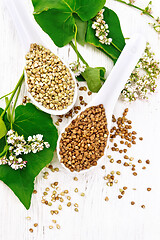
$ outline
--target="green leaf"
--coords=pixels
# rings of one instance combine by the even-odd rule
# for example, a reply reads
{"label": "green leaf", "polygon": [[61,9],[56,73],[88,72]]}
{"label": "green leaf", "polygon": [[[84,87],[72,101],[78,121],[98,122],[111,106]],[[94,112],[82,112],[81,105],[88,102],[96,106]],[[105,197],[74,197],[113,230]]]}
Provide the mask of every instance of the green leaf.
{"label": "green leaf", "polygon": [[34,8],[34,15],[35,19],[40,26],[51,38],[58,47],[62,47],[70,42],[74,37],[74,32],[75,18],[76,14],[78,15],[81,20],[85,22],[92,18],[101,10],[105,3],[105,0],[85,0],[81,1],[77,0],[74,1],[70,0],[32,0],[32,1]]}
{"label": "green leaf", "polygon": [[38,14],[34,14],[35,19],[41,27],[50,37],[58,47],[62,47],[69,43],[73,38],[74,36],[74,26],[75,22],[70,13],[60,12],[54,9],[50,9],[47,11],[43,11],[42,13]]}
{"label": "green leaf", "polygon": [[1,117],[0,118],[0,139],[4,137],[6,135],[7,131],[5,124]]}
{"label": "green leaf", "polygon": [[85,43],[85,37],[87,28],[87,24],[86,20],[85,22],[81,20],[78,16],[78,15],[75,14],[74,16],[75,18],[75,22],[77,26],[77,36],[76,38],[78,43],[82,45],[83,47]]}
{"label": "green leaf", "polygon": [[21,170],[14,170],[7,165],[0,165],[0,178],[15,194],[26,208],[29,209],[31,200],[31,196],[34,188],[34,179],[45,166],[50,163],[53,157],[53,154],[55,150],[58,137],[57,129],[53,124],[51,116],[39,110],[32,104],[28,103],[25,107],[21,105],[16,108],[15,113],[15,121],[13,125],[13,129],[18,132],[19,135],[24,135],[25,139],[38,133],[43,135],[43,140],[50,143],[50,148],[46,148],[42,151],[35,154],[31,153],[26,155],[22,155],[23,160],[27,161],[27,166]]}
{"label": "green leaf", "polygon": [[112,38],[112,44],[108,45],[102,44],[100,43],[98,38],[95,35],[95,31],[96,30],[92,29],[92,25],[93,21],[91,20],[89,20],[87,29],[86,38],[86,42],[91,44],[98,48],[98,49],[102,51],[110,57],[114,62],[114,64],[117,60],[119,56],[125,45],[125,40],[123,35],[121,29],[120,23],[118,17],[115,12],[110,9],[106,7],[102,7],[105,9],[104,14],[103,12],[105,22],[108,24],[109,28],[109,33],[108,37],[111,38]]}
{"label": "green leaf", "polygon": [[95,68],[100,70],[100,79],[103,81],[107,80],[103,77],[105,77],[106,69],[103,67],[97,67]]}
{"label": "green leaf", "polygon": [[[100,79],[101,81],[105,81],[105,78],[104,78],[106,70],[104,67],[95,67],[95,69],[99,69],[100,70],[99,74],[100,72]],[[84,77],[82,75],[82,74],[78,76],[75,78],[79,81],[86,81]]]}
{"label": "green leaf", "polygon": [[81,73],[82,76],[87,82],[88,87],[90,91],[94,92],[98,92],[102,85],[101,83],[100,76],[100,69],[95,68],[87,67],[83,73]]}
{"label": "green leaf", "polygon": [[[1,154],[2,153],[4,149],[6,144],[5,137],[4,135],[4,137],[0,139],[0,156]],[[3,117],[7,130],[8,129],[9,123],[7,117],[7,113],[5,113]],[[5,109],[0,108],[0,116],[4,110]]]}

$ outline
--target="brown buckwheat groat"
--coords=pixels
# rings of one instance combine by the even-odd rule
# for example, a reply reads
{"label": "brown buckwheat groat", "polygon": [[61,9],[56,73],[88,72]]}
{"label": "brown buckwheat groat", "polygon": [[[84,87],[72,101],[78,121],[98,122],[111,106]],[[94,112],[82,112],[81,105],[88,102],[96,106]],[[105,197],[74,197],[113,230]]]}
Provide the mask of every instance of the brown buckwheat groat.
{"label": "brown buckwheat groat", "polygon": [[65,131],[62,135],[60,142],[60,151],[59,153],[61,158],[61,162],[68,168],[72,171],[80,171],[86,169],[88,169],[93,166],[97,165],[97,161],[104,155],[104,151],[106,146],[108,135],[109,133],[107,127],[107,121],[104,108],[102,104],[88,108],[84,111],[74,120],[71,123],[65,130]]}

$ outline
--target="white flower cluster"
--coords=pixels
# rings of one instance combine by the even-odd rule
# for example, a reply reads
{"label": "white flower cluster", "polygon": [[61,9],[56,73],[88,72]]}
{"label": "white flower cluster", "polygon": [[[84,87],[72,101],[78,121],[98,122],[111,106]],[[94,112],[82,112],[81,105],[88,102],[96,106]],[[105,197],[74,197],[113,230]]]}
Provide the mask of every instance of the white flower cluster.
{"label": "white flower cluster", "polygon": [[160,74],[160,63],[155,60],[154,57],[154,53],[149,49],[151,49],[148,42],[144,53],[142,58],[139,61],[126,84],[125,83],[125,87],[122,91],[121,94],[121,98],[126,101],[134,101],[137,99],[148,99],[148,94],[151,93],[155,92],[156,86],[157,88],[156,81],[157,79]]}
{"label": "white flower cluster", "polygon": [[98,13],[94,19],[95,20],[92,25],[92,28],[96,30],[96,32],[95,36],[99,38],[99,42],[103,44],[110,45],[112,41],[112,38],[108,38],[109,31],[108,26],[104,20],[104,16],[103,15],[104,9],[103,9],[99,12]]}
{"label": "white flower cluster", "polygon": [[49,148],[50,146],[48,142],[44,142],[43,139],[43,135],[39,134],[35,135],[32,136],[34,137],[29,136],[27,140],[28,141],[25,141],[24,136],[19,136],[15,131],[11,130],[10,129],[7,133],[7,141],[9,149],[9,151],[8,156],[3,156],[0,160],[0,165],[3,165],[8,164],[13,170],[21,169],[26,166],[27,161],[23,161],[23,160],[20,155],[24,154],[28,154],[32,152],[32,153],[36,153],[43,150],[45,148],[43,147]]}
{"label": "white flower cluster", "polygon": [[76,61],[69,64],[70,69],[74,72],[75,76],[79,76],[81,73],[85,71],[86,67],[86,65]]}

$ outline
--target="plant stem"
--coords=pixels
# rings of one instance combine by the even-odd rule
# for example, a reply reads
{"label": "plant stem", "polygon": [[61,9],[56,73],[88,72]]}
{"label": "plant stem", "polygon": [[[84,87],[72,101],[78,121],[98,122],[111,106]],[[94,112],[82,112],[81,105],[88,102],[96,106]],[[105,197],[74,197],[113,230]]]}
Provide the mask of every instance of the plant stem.
{"label": "plant stem", "polygon": [[[76,38],[77,36],[77,25],[75,23],[75,37],[74,35],[75,45],[76,51],[78,51]],[[77,53],[77,61],[79,65],[79,55]]]}
{"label": "plant stem", "polygon": [[112,41],[111,43],[118,51],[122,52]]}
{"label": "plant stem", "polygon": [[12,130],[12,126],[14,121],[14,114],[16,105],[20,92],[22,84],[22,82],[21,82],[18,88],[18,89],[15,101],[14,102],[13,109],[12,107],[11,120],[10,118],[11,124],[11,128]]}
{"label": "plant stem", "polygon": [[24,71],[20,78],[14,90],[13,91],[13,92],[9,100],[8,104],[7,104],[5,109],[4,110],[1,115],[1,117],[2,119],[5,113],[9,107],[14,96],[19,86],[23,81],[24,79]]}
{"label": "plant stem", "polygon": [[[7,117],[9,122],[10,122],[11,116],[10,106],[7,110]],[[7,105],[9,101],[8,97],[5,97],[5,99],[6,105]]]}
{"label": "plant stem", "polygon": [[0,100],[6,97],[12,93],[13,93],[13,91],[9,93],[1,97],[0,96]]}
{"label": "plant stem", "polygon": [[73,49],[76,53],[77,55],[81,60],[88,68],[89,65],[88,64],[84,59],[76,48],[72,41],[69,43]]}
{"label": "plant stem", "polygon": [[156,28],[160,28],[160,25],[156,25],[153,27],[156,31]]}
{"label": "plant stem", "polygon": [[128,3],[122,0],[114,0],[116,1],[124,4],[130,6],[139,10],[144,14],[149,16],[154,19],[154,16],[147,12],[143,9],[137,6],[130,3]]}

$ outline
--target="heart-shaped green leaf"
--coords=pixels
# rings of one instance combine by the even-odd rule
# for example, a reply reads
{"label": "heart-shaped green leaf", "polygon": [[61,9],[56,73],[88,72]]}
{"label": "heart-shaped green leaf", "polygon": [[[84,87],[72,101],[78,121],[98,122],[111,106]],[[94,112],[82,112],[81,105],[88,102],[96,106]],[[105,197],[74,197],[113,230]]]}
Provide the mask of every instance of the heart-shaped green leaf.
{"label": "heart-shaped green leaf", "polygon": [[105,0],[85,0],[81,1],[77,0],[73,1],[69,0],[32,0],[32,1],[34,8],[34,15],[35,19],[37,22],[41,27],[51,38],[58,47],[62,47],[67,44],[73,39],[75,32],[74,33],[75,18],[75,14],[77,14],[82,21],[87,21],[92,18],[101,10],[105,3]]}
{"label": "heart-shaped green leaf", "polygon": [[0,118],[0,139],[4,137],[6,135],[7,131],[5,124],[1,117]]}
{"label": "heart-shaped green leaf", "polygon": [[[22,155],[23,160],[27,161],[27,166],[21,170],[14,170],[7,165],[0,165],[0,178],[4,183],[10,187],[15,194],[28,210],[30,206],[31,197],[34,187],[34,179],[45,166],[50,163],[53,157],[53,154],[55,150],[58,137],[57,129],[53,124],[51,116],[39,110],[32,104],[28,103],[25,107],[21,105],[16,108],[15,113],[15,121],[13,125],[13,129],[20,135],[24,135],[25,139],[36,134],[42,134],[44,141],[49,142],[50,148],[46,148],[42,151],[35,154],[31,153],[26,155]],[[4,147],[5,143],[4,138],[0,140],[0,150],[2,151]],[[9,125],[7,124],[9,131]]]}
{"label": "heart-shaped green leaf", "polygon": [[120,23],[118,17],[115,12],[110,9],[106,7],[102,7],[105,9],[104,14],[103,12],[105,22],[108,24],[109,28],[109,38],[112,38],[112,42],[110,45],[106,45],[99,42],[99,40],[95,35],[95,31],[96,30],[92,29],[92,25],[93,21],[91,20],[89,20],[87,29],[86,38],[86,42],[87,42],[93,45],[98,48],[110,57],[114,62],[115,63],[119,56],[125,45],[125,40],[121,30]]}
{"label": "heart-shaped green leaf", "polygon": [[87,82],[88,87],[90,91],[94,92],[98,92],[102,85],[101,83],[100,76],[100,70],[99,68],[95,68],[87,67],[83,73],[81,73],[82,76]]}

